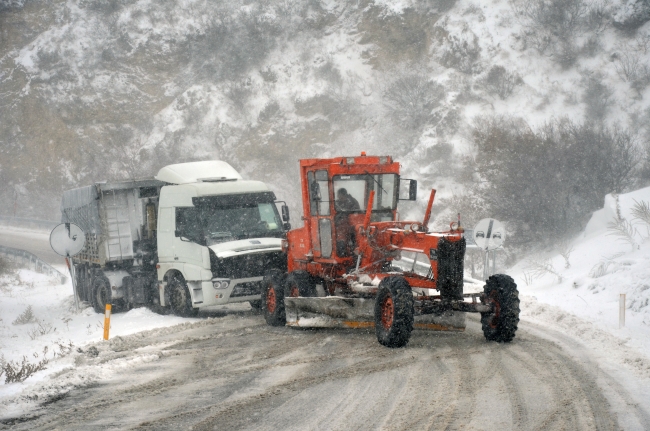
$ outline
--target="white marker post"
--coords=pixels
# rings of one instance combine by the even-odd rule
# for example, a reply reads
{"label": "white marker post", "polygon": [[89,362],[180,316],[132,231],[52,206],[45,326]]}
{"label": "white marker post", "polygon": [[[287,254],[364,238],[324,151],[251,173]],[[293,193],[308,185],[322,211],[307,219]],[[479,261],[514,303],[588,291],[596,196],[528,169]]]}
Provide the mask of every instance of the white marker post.
{"label": "white marker post", "polygon": [[619,328],[623,328],[625,325],[625,320],[626,298],[626,294],[622,293],[619,297]]}

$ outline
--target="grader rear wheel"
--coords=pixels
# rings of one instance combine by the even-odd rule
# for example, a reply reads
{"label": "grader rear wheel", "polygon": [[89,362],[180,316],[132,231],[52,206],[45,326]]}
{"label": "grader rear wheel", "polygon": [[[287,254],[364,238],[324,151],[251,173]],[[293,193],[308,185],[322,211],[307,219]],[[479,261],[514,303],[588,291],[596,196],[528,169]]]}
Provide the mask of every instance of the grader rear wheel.
{"label": "grader rear wheel", "polygon": [[402,347],[408,343],[413,326],[414,320],[414,303],[412,290],[407,281],[402,276],[392,276],[384,279],[379,285],[375,305],[375,326],[377,338],[380,344],[391,348]]}

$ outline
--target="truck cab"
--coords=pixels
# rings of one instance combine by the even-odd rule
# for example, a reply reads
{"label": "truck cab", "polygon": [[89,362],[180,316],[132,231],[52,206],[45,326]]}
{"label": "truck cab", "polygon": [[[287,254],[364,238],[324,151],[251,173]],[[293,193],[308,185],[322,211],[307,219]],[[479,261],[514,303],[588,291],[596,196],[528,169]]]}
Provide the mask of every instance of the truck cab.
{"label": "truck cab", "polygon": [[[239,173],[224,161],[210,161],[173,165],[163,168],[155,178],[167,184],[160,189],[158,212],[158,232],[157,237],[158,259],[157,272],[161,305],[171,304],[173,308],[183,308],[183,304],[174,304],[179,299],[190,300],[192,308],[236,302],[251,301],[255,307],[259,305],[262,277],[268,268],[286,269],[286,260],[280,248],[288,222],[282,220],[275,204],[275,195],[263,182],[243,180]],[[179,291],[184,281],[190,298],[185,298]]]}

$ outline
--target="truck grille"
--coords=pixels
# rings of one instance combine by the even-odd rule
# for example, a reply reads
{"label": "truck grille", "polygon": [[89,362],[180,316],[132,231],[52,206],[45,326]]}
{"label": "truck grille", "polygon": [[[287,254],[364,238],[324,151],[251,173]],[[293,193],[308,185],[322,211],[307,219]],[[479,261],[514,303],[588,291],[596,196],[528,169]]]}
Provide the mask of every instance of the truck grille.
{"label": "truck grille", "polygon": [[248,282],[237,284],[234,288],[230,296],[231,297],[239,297],[257,295],[261,295],[262,284],[261,280],[256,282]]}
{"label": "truck grille", "polygon": [[437,285],[442,297],[446,299],[461,299],[463,292],[464,262],[464,258],[466,247],[466,241],[463,237],[460,241],[453,242],[449,241],[442,237],[438,243],[438,281]]}
{"label": "truck grille", "polygon": [[264,275],[266,271],[276,268],[286,272],[287,264],[287,260],[286,255],[280,251],[273,251],[275,252],[258,253],[222,258],[213,259],[212,266],[213,277],[218,278],[228,278],[232,279],[256,277],[260,277]]}

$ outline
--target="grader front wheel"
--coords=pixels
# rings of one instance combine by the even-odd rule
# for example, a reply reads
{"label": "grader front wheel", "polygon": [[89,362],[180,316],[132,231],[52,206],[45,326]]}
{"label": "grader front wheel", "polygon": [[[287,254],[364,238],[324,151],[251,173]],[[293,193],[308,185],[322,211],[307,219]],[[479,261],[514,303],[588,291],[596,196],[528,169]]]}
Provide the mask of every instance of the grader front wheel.
{"label": "grader front wheel", "polygon": [[487,282],[484,288],[485,302],[493,307],[492,312],[481,313],[481,320],[483,332],[486,339],[490,341],[505,342],[510,342],[514,337],[518,326],[520,309],[517,286],[512,278],[503,274],[498,274],[490,277]]}
{"label": "grader front wheel", "polygon": [[379,285],[376,299],[374,312],[376,333],[379,343],[385,346],[394,348],[402,347],[408,343],[413,326],[414,320],[414,303],[412,290],[407,281],[402,276],[393,276],[383,279]]}
{"label": "grader front wheel", "polygon": [[264,316],[268,325],[273,326],[284,326],[286,322],[285,308],[284,303],[284,276],[278,271],[270,271],[264,276],[262,294],[262,303],[264,310]]}

